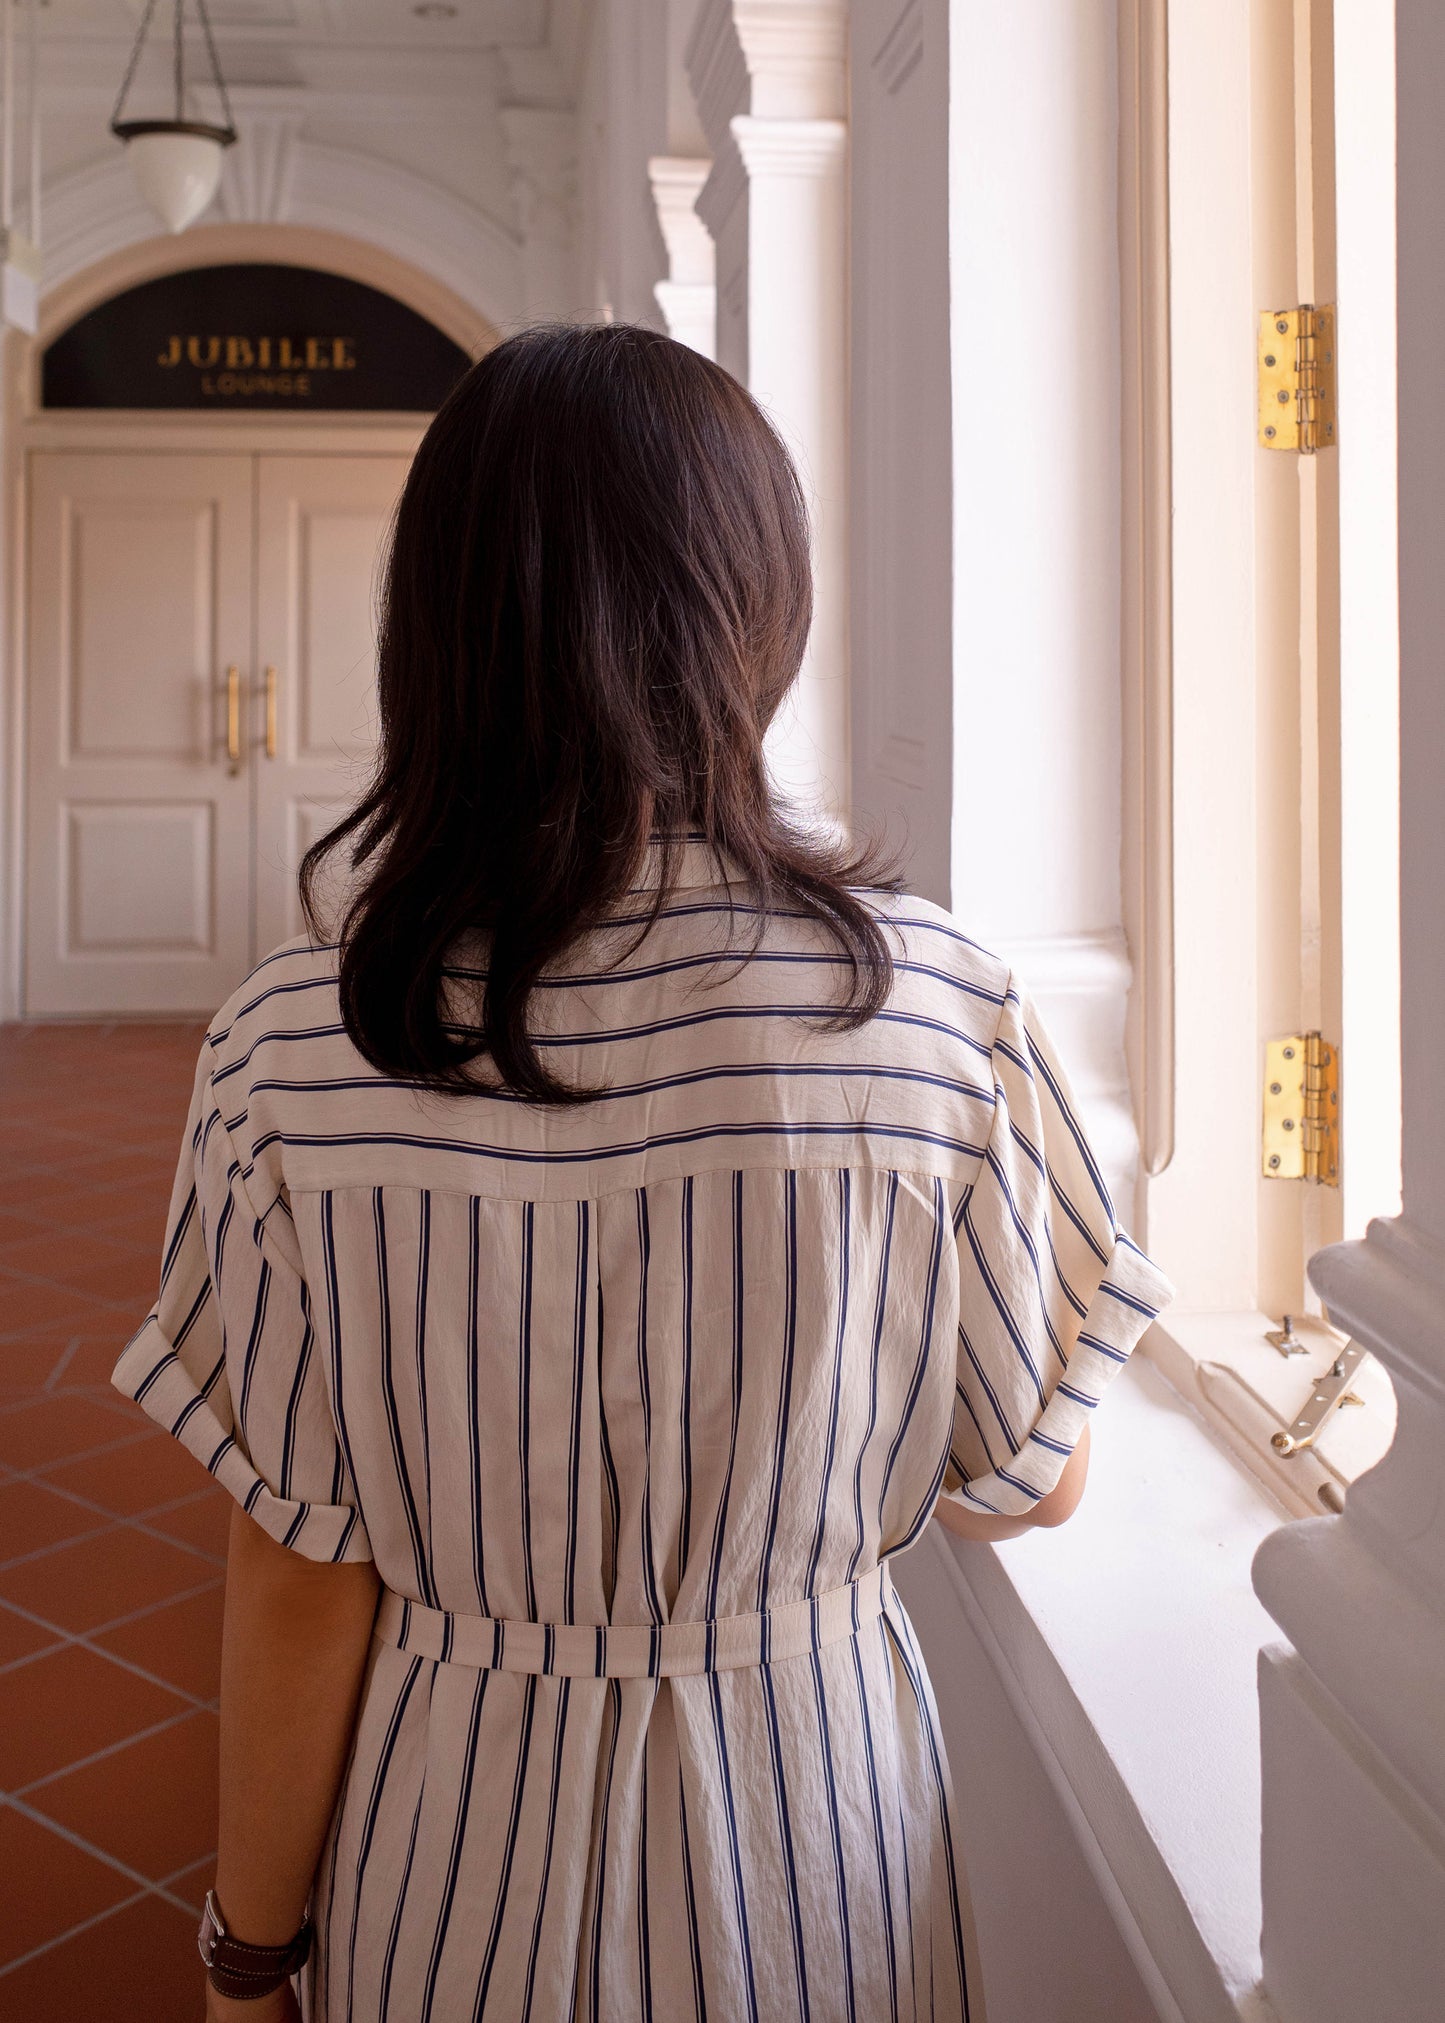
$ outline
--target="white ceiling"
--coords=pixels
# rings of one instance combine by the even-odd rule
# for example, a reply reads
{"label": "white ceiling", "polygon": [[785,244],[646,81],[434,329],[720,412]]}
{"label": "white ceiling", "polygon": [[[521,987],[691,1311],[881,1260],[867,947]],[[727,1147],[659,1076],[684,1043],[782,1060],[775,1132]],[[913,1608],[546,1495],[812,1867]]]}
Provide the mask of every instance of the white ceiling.
{"label": "white ceiling", "polygon": [[[261,41],[287,47],[336,45],[374,49],[398,48],[539,49],[548,41],[550,0],[207,0],[207,8],[224,61],[227,46]],[[123,45],[134,39],[144,0],[43,0],[42,34],[46,42],[66,41]],[[173,0],[158,0],[147,44],[167,44],[173,17]],[[200,42],[195,0],[186,0],[185,11],[190,33]],[[418,3],[424,9],[448,6],[450,13],[417,12]]]}
{"label": "white ceiling", "polygon": [[[254,144],[269,120],[310,144],[350,150],[429,181],[495,219],[510,220],[513,200],[500,107],[570,109],[595,0],[206,0],[236,123]],[[40,86],[43,181],[48,188],[104,165],[117,146],[106,129],[144,7],[144,0],[42,0]],[[174,0],[157,0],[143,59],[124,106],[126,118],[165,116],[172,110],[170,53]],[[194,0],[185,0],[187,108],[193,118],[219,115]],[[26,0],[15,0],[21,104],[25,104]],[[430,4],[454,5],[455,13],[439,17],[415,11]]]}

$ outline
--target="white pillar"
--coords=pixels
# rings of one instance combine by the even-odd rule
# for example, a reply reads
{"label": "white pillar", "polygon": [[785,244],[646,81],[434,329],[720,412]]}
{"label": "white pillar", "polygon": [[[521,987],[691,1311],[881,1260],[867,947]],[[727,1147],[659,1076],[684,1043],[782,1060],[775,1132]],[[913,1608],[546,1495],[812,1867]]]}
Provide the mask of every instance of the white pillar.
{"label": "white pillar", "polygon": [[702,0],[685,59],[714,164],[696,204],[717,248],[717,356],[747,385],[778,424],[799,466],[814,522],[815,618],[802,676],[768,743],[775,775],[784,793],[830,820],[847,819],[850,769],[847,649],[846,106],[847,7],[844,0]]}
{"label": "white pillar", "polygon": [[716,357],[716,301],[714,245],[710,234],[694,207],[712,165],[704,158],[654,155],[647,165],[659,225],[669,258],[669,276],[656,284],[654,291],[671,336],[711,359]]}
{"label": "white pillar", "polygon": [[[912,0],[854,13],[850,54],[850,533],[852,813],[856,825],[906,843],[908,889],[938,903],[950,905],[953,846],[955,670],[973,664],[961,629],[956,652],[953,547],[955,485],[972,486],[979,476],[955,451],[951,370],[950,160],[950,0]],[[976,304],[960,296],[960,314],[973,316]]]}
{"label": "white pillar", "polygon": [[1438,223],[1445,192],[1445,132],[1437,113],[1445,85],[1445,17],[1435,0],[1397,0],[1399,384],[1402,392],[1399,467],[1402,1040],[1404,1090],[1404,1207],[1400,1217],[1373,1223],[1365,1238],[1318,1254],[1310,1273],[1334,1320],[1388,1366],[1398,1395],[1399,1427],[1390,1454],[1352,1487],[1344,1515],[1285,1525],[1257,1553],[1255,1587],[1293,1645],[1262,1656],[1264,1981],[1283,2023],[1356,2023],[1365,2016],[1403,2023],[1435,2023],[1445,1979],[1445,1503],[1440,1486],[1445,1439],[1445,1052],[1440,1043],[1445,987],[1445,800],[1439,776],[1445,733],[1441,640],[1445,635],[1445,414],[1407,391],[1430,384],[1437,333],[1445,317],[1445,249]]}
{"label": "white pillar", "polygon": [[576,195],[576,120],[572,111],[540,107],[504,106],[500,112],[521,253],[523,322],[575,316],[580,306],[575,257],[574,222]]}

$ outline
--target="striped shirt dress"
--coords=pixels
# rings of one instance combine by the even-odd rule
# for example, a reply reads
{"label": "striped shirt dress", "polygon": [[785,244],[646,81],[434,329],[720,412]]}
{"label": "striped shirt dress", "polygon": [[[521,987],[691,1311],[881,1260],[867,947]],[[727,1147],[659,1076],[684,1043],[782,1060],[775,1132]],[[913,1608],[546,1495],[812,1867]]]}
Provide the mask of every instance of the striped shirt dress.
{"label": "striped shirt dress", "polygon": [[533,1016],[550,1061],[595,1098],[551,1110],[490,1091],[443,1095],[379,1074],[352,1047],[338,1015],[335,950],[294,941],[267,958],[215,1018],[204,1045],[170,1215],[159,1301],[120,1359],[113,1382],[186,1445],[272,1537],[314,1560],[375,1562],[383,1585],[350,1759],[312,1893],[316,1941],[299,1990],[310,2023],[625,2023],[949,2023],[982,2015],[964,1872],[970,1823],[956,1812],[929,1677],[888,1569],[945,1497],[979,1510],[1020,1514],[1052,1487],[1091,1412],[1170,1289],[1119,1227],[1061,1070],[1022,987],[933,904],[872,894],[898,956],[890,1003],[861,1030],[829,1029],[840,960],[811,919],[774,916],[750,959],[748,893],[693,839],[663,914],[640,943],[645,883],[543,983]]}

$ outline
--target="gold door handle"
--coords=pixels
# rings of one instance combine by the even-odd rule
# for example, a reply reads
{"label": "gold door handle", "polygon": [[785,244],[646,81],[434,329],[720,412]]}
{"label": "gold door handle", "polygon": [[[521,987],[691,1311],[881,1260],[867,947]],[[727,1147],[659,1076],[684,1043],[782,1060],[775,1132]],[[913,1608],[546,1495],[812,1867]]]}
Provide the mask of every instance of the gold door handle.
{"label": "gold door handle", "polygon": [[239,667],[233,664],[227,668],[227,754],[233,776],[238,771],[241,755],[241,724],[240,720],[241,700]]}
{"label": "gold door handle", "polygon": [[265,670],[265,753],[268,759],[275,759],[278,749],[278,669],[273,665],[268,665]]}

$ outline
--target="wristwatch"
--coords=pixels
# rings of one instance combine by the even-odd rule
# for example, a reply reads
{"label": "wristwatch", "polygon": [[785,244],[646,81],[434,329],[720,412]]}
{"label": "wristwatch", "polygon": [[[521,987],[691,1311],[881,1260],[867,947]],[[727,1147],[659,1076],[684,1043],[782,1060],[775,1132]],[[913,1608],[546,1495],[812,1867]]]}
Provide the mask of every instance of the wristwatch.
{"label": "wristwatch", "polygon": [[212,1985],[221,1993],[233,1998],[257,1998],[273,1991],[300,1969],[309,1955],[314,1930],[308,1913],[295,1937],[281,1946],[261,1946],[244,1943],[228,1933],[214,1892],[208,1890],[198,1934],[198,1948]]}

